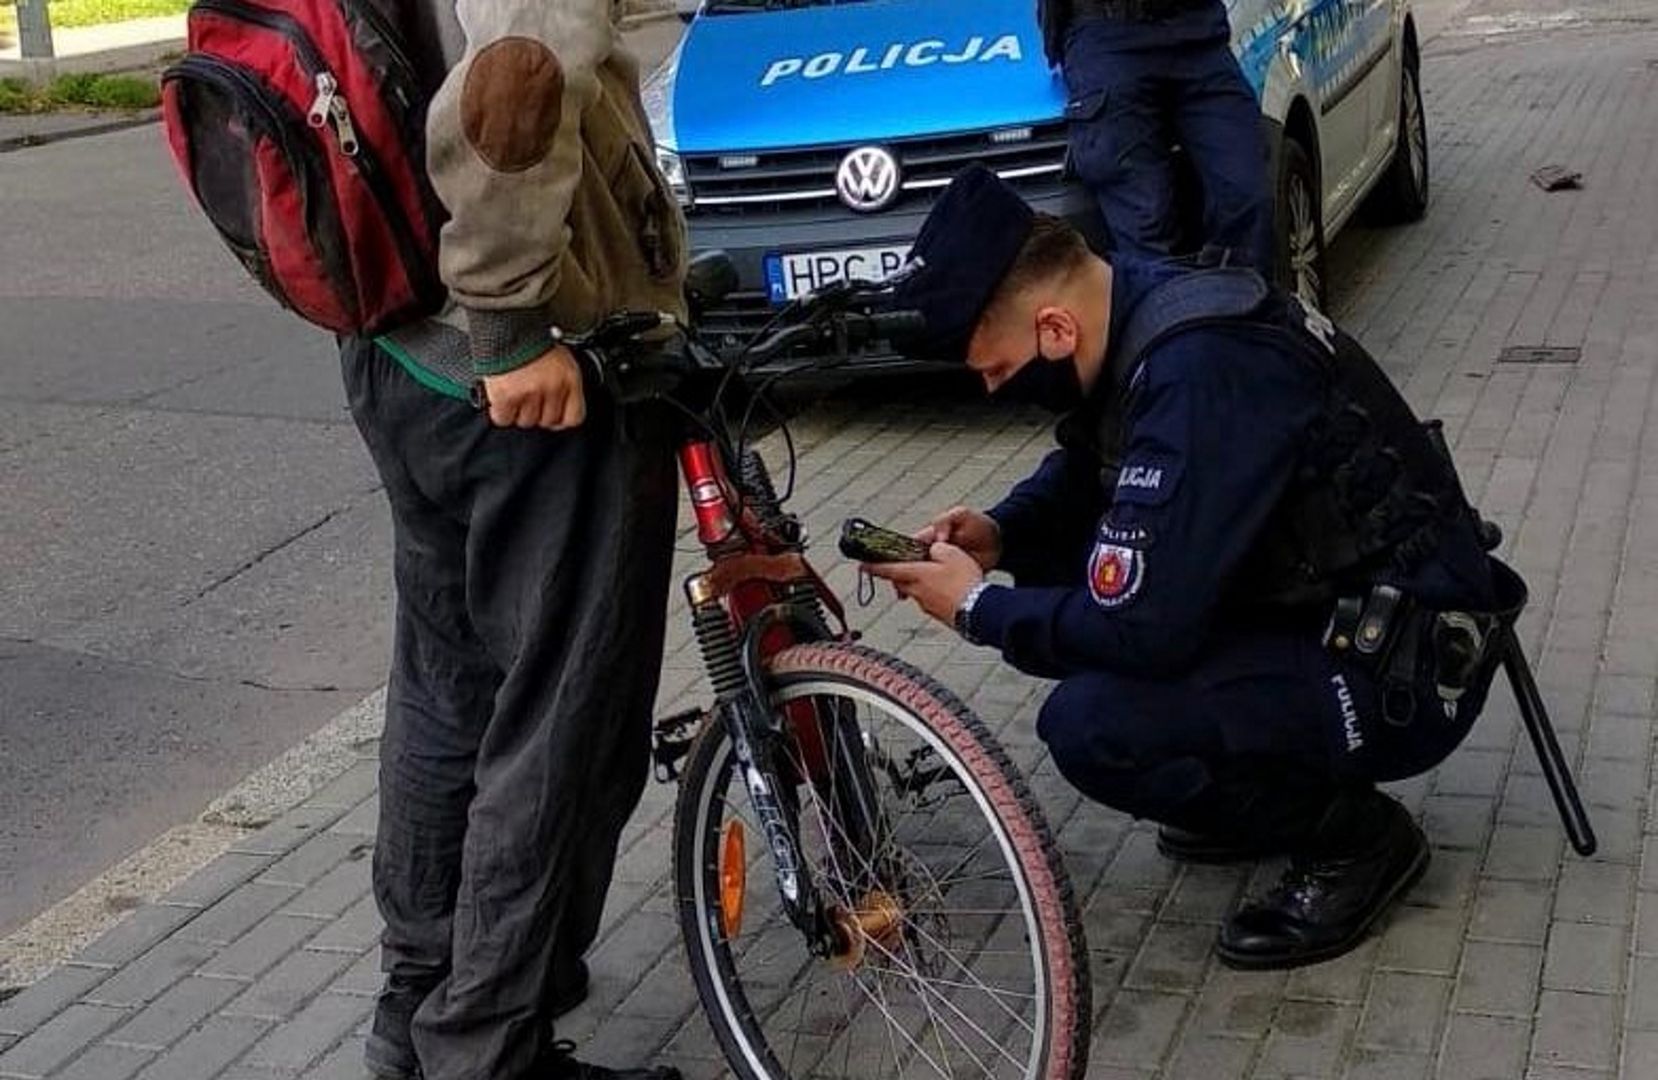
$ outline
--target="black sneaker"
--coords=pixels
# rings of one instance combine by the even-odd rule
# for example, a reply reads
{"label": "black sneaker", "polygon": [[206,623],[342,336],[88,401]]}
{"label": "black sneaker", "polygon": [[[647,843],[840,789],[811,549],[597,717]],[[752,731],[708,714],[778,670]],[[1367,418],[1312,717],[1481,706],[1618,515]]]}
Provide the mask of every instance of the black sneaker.
{"label": "black sneaker", "polygon": [[432,985],[418,985],[389,977],[379,996],[371,1030],[365,1046],[364,1057],[366,1068],[380,1080],[420,1080],[421,1073],[410,1035],[410,1023],[417,1008],[432,989]]}
{"label": "black sneaker", "polygon": [[[372,1028],[365,1047],[365,1065],[378,1080],[421,1080],[421,1073],[410,1035],[410,1024],[414,1013],[431,988],[390,980],[380,996]],[[590,972],[584,960],[577,959],[572,968],[562,975],[555,975],[551,1011],[554,1020],[566,1014],[587,1000],[590,983]]]}
{"label": "black sneaker", "polygon": [[576,1045],[566,1039],[552,1043],[545,1060],[545,1069],[537,1080],[681,1080],[681,1073],[675,1068],[664,1066],[635,1069],[613,1069],[579,1061],[572,1055]]}
{"label": "black sneaker", "polygon": [[558,1019],[581,1005],[589,995],[590,973],[585,961],[577,958],[572,968],[563,973],[555,971],[550,1007],[552,1018]]}
{"label": "black sneaker", "polygon": [[1420,877],[1429,862],[1429,842],[1400,804],[1374,791],[1347,797],[1327,817],[1341,822],[1317,833],[1309,850],[1295,855],[1277,887],[1262,900],[1243,906],[1223,925],[1216,948],[1221,960],[1231,967],[1245,969],[1292,968],[1334,958],[1354,948],[1385,909]]}

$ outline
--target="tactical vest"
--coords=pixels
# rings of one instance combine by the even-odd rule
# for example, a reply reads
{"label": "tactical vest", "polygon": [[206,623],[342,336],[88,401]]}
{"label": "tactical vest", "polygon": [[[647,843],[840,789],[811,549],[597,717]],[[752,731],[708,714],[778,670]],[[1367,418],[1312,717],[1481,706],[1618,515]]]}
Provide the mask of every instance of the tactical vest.
{"label": "tactical vest", "polygon": [[1227,606],[1261,610],[1328,612],[1333,601],[1403,577],[1435,553],[1447,529],[1480,522],[1468,505],[1437,421],[1421,423],[1369,353],[1316,310],[1268,289],[1258,274],[1246,269],[1224,267],[1193,271],[1157,286],[1141,300],[1118,335],[1111,366],[1119,390],[1110,400],[1061,428],[1075,440],[1078,420],[1094,427],[1090,442],[1109,469],[1120,462],[1127,433],[1125,420],[1139,391],[1138,370],[1150,350],[1178,334],[1221,323],[1234,332],[1267,336],[1309,365],[1323,388],[1322,409],[1308,430],[1290,486],[1228,587]]}

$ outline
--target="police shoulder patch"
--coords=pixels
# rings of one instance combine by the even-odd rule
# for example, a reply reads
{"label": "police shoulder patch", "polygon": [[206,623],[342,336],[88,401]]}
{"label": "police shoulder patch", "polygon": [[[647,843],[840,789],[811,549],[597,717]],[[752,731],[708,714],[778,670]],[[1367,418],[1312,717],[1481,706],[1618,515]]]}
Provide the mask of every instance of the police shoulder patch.
{"label": "police shoulder patch", "polygon": [[1089,588],[1094,601],[1106,610],[1118,609],[1131,603],[1139,591],[1144,575],[1145,554],[1142,548],[1112,541],[1103,529],[1101,537],[1096,543],[1090,557],[1088,572]]}
{"label": "police shoulder patch", "polygon": [[1137,456],[1125,462],[1119,471],[1115,492],[1115,501],[1155,506],[1165,503],[1173,494],[1181,478],[1182,466],[1180,459],[1172,456],[1165,457]]}

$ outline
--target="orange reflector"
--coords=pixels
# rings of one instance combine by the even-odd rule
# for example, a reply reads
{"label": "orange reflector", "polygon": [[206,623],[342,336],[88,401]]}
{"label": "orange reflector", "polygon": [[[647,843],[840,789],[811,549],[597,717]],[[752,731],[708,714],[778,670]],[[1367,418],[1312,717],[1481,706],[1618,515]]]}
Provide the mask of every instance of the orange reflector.
{"label": "orange reflector", "polygon": [[737,937],[741,930],[746,892],[746,847],[744,826],[740,820],[733,819],[727,822],[723,829],[719,872],[721,921],[723,934],[728,940]]}

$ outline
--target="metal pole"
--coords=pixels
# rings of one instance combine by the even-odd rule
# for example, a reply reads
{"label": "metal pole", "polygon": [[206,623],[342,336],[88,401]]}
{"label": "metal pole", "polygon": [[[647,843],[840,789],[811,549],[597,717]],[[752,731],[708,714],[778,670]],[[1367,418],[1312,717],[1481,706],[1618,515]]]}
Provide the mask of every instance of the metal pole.
{"label": "metal pole", "polygon": [[54,55],[51,29],[46,0],[18,0],[16,5],[20,37],[20,54],[23,59],[51,59]]}

